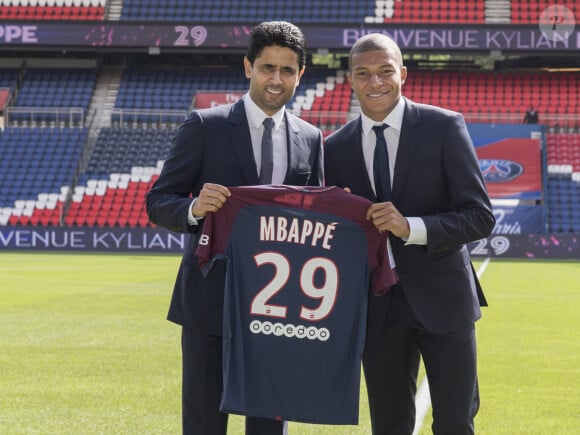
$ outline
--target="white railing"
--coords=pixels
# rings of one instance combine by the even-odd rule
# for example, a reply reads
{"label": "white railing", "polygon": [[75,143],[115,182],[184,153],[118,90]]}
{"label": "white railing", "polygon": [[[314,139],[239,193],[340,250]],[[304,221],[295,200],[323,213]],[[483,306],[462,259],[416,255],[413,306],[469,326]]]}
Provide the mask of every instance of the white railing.
{"label": "white railing", "polygon": [[[523,114],[506,113],[494,113],[490,112],[486,113],[481,112],[479,113],[468,112],[463,114],[466,122],[473,123],[495,123],[500,124],[504,123],[515,124],[522,124],[524,116]],[[578,128],[580,125],[580,114],[540,114],[539,124],[546,125],[551,127],[570,128]]]}
{"label": "white railing", "polygon": [[187,111],[179,110],[140,109],[113,109],[111,112],[111,122],[113,125],[118,124],[122,126],[128,124],[154,123],[157,124],[177,124],[183,122],[183,121],[187,115]]}
{"label": "white railing", "polygon": [[83,126],[85,119],[84,109],[81,107],[8,107],[6,110],[6,125],[10,125],[16,123],[24,122],[30,125],[46,122],[59,124],[63,123],[72,126]]}

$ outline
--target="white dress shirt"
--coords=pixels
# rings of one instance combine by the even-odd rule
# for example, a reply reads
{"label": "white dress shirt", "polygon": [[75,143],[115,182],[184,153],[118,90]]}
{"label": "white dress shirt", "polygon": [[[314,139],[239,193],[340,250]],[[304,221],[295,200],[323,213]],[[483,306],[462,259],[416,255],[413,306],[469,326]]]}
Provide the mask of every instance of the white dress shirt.
{"label": "white dress shirt", "polygon": [[[390,182],[393,187],[393,181],[396,176],[395,169],[396,157],[398,149],[405,107],[405,100],[401,97],[394,108],[382,122],[376,122],[365,115],[361,112],[362,128],[362,140],[363,154],[367,171],[373,189],[375,189],[373,168],[374,150],[376,143],[376,136],[372,128],[372,126],[386,124],[390,126],[384,130],[384,134],[387,145],[387,150],[389,157]],[[427,245],[427,231],[423,220],[419,217],[406,217],[410,228],[410,234],[405,244],[408,245],[412,244]],[[389,253],[390,251],[390,244],[389,242]]]}
{"label": "white dress shirt", "polygon": [[[288,162],[286,127],[284,114],[286,110],[284,106],[277,112],[271,116],[268,116],[251,98],[247,92],[243,97],[244,107],[248,122],[257,174],[259,174],[261,165],[261,144],[264,127],[263,122],[265,118],[270,117],[274,120],[274,126],[272,130],[273,148],[273,165],[272,184],[283,184],[286,174]],[[188,211],[188,221],[190,225],[198,225],[198,221],[202,217],[193,217],[192,210],[197,198],[193,199]]]}
{"label": "white dress shirt", "polygon": [[245,109],[250,131],[257,172],[259,174],[261,166],[261,142],[264,129],[263,122],[265,118],[269,117],[274,120],[274,126],[272,130],[273,148],[273,165],[272,184],[283,184],[286,174],[288,161],[286,129],[284,113],[285,109],[284,107],[270,117],[262,111],[252,100],[248,94],[243,96]]}

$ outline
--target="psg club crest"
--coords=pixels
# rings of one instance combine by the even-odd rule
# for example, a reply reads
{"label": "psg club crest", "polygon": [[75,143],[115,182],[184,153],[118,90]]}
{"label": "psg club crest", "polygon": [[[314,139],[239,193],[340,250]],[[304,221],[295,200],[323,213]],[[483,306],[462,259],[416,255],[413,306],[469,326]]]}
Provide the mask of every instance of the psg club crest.
{"label": "psg club crest", "polygon": [[510,181],[516,178],[522,174],[524,170],[523,166],[517,162],[499,159],[480,159],[479,163],[485,182],[490,183],[500,183]]}

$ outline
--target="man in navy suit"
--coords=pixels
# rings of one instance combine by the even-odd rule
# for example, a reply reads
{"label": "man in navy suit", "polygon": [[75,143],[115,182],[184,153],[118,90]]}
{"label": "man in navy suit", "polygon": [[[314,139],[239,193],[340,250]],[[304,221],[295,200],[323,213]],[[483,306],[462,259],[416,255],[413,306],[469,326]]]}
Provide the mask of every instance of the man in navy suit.
{"label": "man in navy suit", "polygon": [[[362,114],[325,139],[325,176],[327,185],[337,185],[377,202],[369,208],[367,216],[379,230],[389,232],[389,248],[400,277],[400,284],[382,297],[370,295],[366,345],[363,362],[368,391],[373,434],[411,434],[414,429],[416,381],[421,355],[426,367],[433,408],[433,432],[439,434],[474,434],[474,421],[479,405],[476,359],[475,321],[481,317],[480,305],[486,304],[465,244],[489,236],[495,224],[490,203],[472,143],[462,116],[455,112],[414,102],[400,95],[407,76],[400,49],[394,41],[385,35],[375,33],[361,37],[350,50],[348,79],[361,105]],[[376,156],[381,146],[389,152]]]}
{"label": "man in navy suit", "polygon": [[[230,194],[227,187],[262,184],[321,185],[323,180],[322,157],[322,135],[319,129],[285,111],[285,105],[293,95],[305,68],[306,50],[305,39],[299,28],[287,22],[267,22],[259,25],[252,31],[244,63],[245,74],[249,81],[249,91],[241,100],[231,105],[192,111],[178,131],[159,178],[147,196],[147,211],[151,221],[172,231],[192,234],[181,261],[168,316],[169,320],[182,325],[183,384],[182,395],[183,433],[195,435],[226,435],[228,415],[219,412],[222,389],[222,316],[226,268],[224,261],[217,261],[207,277],[203,277],[194,254],[204,216],[219,209]],[[247,417],[246,434],[275,435],[285,433],[285,425],[282,421]],[[263,123],[266,118],[271,119],[271,138],[262,140],[267,126]],[[269,160],[267,151],[262,152],[262,142],[270,145]],[[271,164],[262,168],[262,160]]]}

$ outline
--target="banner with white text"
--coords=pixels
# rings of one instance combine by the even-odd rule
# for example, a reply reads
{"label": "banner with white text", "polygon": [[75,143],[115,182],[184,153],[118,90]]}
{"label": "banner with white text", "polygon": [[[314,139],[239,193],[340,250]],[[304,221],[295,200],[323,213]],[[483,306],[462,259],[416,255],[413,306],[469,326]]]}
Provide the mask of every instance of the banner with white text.
{"label": "banner with white text", "polygon": [[[10,251],[55,251],[78,252],[139,253],[182,253],[189,240],[189,234],[172,233],[161,228],[131,228],[65,227],[59,228],[49,227],[0,226],[0,253]],[[563,235],[494,233],[488,238],[469,244],[470,253],[475,258],[480,257],[556,259],[580,259],[579,235],[569,234]]]}
{"label": "banner with white text", "polygon": [[116,228],[94,227],[50,227],[0,226],[0,251],[7,250],[28,250],[35,251],[44,250],[65,251],[150,252],[154,253],[167,252],[182,252],[187,242],[188,234],[173,233],[161,228]]}
{"label": "banner with white text", "polygon": [[[169,23],[104,21],[100,22],[46,22],[18,20],[0,23],[0,47],[48,47],[52,48],[61,47],[88,49],[93,48],[126,48],[147,50],[152,47],[183,50],[196,49],[235,49],[244,50],[248,43],[250,31],[257,23],[231,24],[209,24],[202,22]],[[337,49],[348,50],[359,37],[371,33],[384,33],[393,38],[403,51],[414,50],[445,52],[453,51],[542,52],[564,52],[577,53],[580,48],[580,30],[576,28],[566,29],[561,32],[544,32],[539,25],[520,25],[498,24],[474,25],[422,24],[416,25],[391,23],[350,25],[337,23],[333,25],[319,25],[305,24],[301,26],[311,49]]]}

